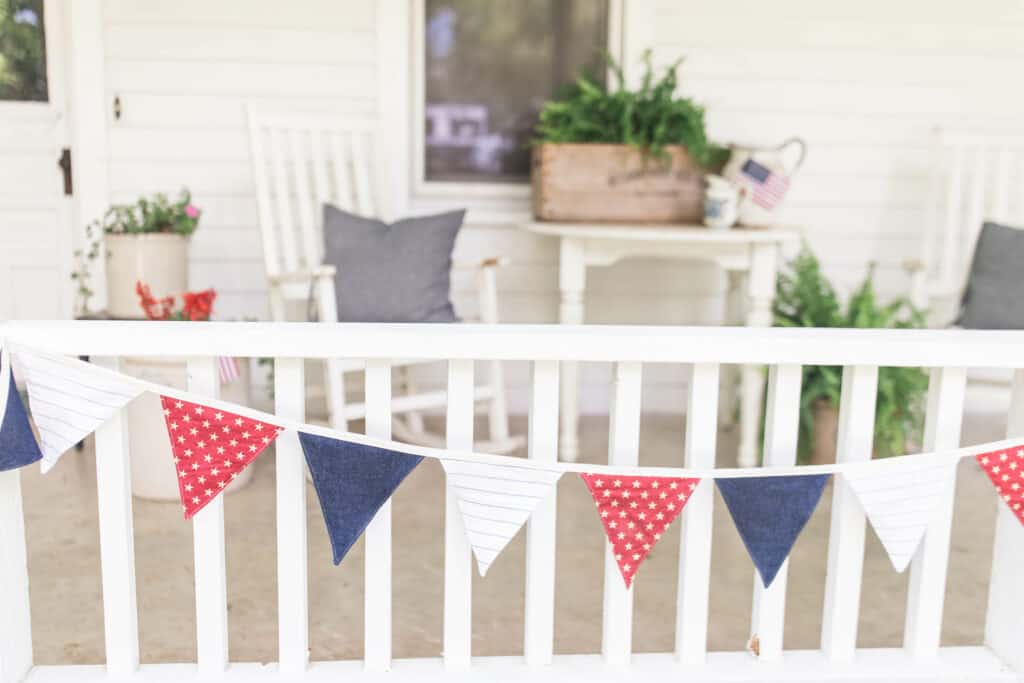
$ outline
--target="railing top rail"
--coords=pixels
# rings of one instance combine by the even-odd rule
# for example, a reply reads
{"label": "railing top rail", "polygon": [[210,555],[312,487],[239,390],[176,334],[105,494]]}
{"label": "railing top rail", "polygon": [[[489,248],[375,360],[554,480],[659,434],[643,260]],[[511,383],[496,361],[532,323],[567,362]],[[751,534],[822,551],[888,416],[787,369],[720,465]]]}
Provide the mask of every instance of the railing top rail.
{"label": "railing top rail", "polygon": [[644,362],[857,365],[943,367],[947,366],[1024,368],[1024,331],[802,329],[721,327],[631,326],[489,325],[215,322],[11,321],[0,323],[0,337],[41,350],[68,355],[197,357],[206,356],[394,359],[398,358],[437,359],[569,360],[599,362],[632,361]]}

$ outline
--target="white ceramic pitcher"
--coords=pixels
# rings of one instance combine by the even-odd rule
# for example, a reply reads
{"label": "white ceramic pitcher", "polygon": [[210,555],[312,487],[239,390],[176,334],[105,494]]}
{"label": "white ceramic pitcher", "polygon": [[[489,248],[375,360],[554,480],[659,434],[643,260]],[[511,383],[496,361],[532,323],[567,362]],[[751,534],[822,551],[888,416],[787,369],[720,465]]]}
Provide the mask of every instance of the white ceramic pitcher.
{"label": "white ceramic pitcher", "polygon": [[738,214],[740,224],[752,227],[768,227],[774,224],[790,187],[792,179],[803,164],[806,154],[806,144],[802,139],[793,137],[774,147],[759,147],[730,145],[731,155],[722,175],[731,181],[740,191]]}

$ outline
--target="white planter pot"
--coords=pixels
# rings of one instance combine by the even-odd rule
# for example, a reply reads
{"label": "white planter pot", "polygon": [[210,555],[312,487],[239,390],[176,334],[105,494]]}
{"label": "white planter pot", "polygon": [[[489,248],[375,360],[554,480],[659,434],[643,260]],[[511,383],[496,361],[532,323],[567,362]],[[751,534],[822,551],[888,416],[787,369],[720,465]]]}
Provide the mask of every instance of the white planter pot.
{"label": "white planter pot", "polygon": [[153,297],[160,298],[170,295],[177,296],[188,289],[188,238],[182,235],[167,233],[147,233],[143,234],[106,234],[103,242],[107,254],[106,269],[108,312],[114,318],[145,318],[136,293],[136,282],[141,281],[150,286]]}
{"label": "white planter pot", "polygon": [[[132,483],[132,493],[143,499],[179,501],[178,477],[173,464],[173,457],[159,396],[151,393],[145,393],[128,405],[128,420]],[[127,374],[152,382],[180,389],[187,389],[187,369],[185,361],[165,359],[124,358],[121,369]],[[248,360],[240,360],[240,379],[221,387],[221,398],[226,401],[248,406],[250,379]],[[251,480],[253,469],[247,466],[225,489],[225,493],[231,493],[243,487]]]}

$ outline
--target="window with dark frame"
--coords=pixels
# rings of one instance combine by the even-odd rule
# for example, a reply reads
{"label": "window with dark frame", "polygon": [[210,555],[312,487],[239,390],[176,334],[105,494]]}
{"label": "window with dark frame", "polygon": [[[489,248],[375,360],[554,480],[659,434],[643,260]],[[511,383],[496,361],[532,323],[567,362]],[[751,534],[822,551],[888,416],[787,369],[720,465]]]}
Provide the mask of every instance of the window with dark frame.
{"label": "window with dark frame", "polygon": [[545,100],[572,83],[583,70],[603,83],[608,29],[608,0],[425,0],[424,175],[426,181],[455,182],[522,183],[528,181],[530,168],[529,147],[539,112]]}
{"label": "window with dark frame", "polygon": [[43,14],[43,0],[0,0],[0,100],[29,101],[48,101],[48,92]]}

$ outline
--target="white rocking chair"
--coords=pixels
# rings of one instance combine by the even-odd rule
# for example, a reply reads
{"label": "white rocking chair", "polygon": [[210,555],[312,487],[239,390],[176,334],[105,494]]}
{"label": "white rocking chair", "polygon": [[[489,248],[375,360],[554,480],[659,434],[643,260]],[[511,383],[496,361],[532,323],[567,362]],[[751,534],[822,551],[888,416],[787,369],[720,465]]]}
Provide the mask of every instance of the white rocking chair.
{"label": "white rocking chair", "polygon": [[[249,110],[251,164],[256,188],[272,320],[287,321],[289,302],[300,302],[304,311],[310,298],[320,322],[337,322],[333,267],[322,264],[323,245],[322,206],[328,202],[350,212],[390,220],[386,195],[375,171],[383,170],[376,153],[377,123],[372,120],[346,120],[334,115],[302,115],[265,113]],[[446,390],[417,391],[408,368],[423,361],[402,360],[392,363],[399,371],[400,393],[392,399],[394,437],[421,445],[444,447],[444,437],[425,429],[421,411],[446,406]],[[489,426],[489,440],[476,443],[476,450],[505,454],[523,445],[523,438],[509,436],[502,364],[491,362],[486,383],[476,386],[475,401],[486,404]],[[346,402],[345,377],[366,370],[360,359],[329,359],[325,364],[324,384],[331,427],[346,430],[350,420],[365,418],[366,404]],[[503,259],[488,259],[472,265],[455,263],[454,268],[475,268],[479,292],[479,322],[498,323],[498,312],[495,270],[504,264]]]}
{"label": "white rocking chair", "polygon": [[[911,300],[916,306],[929,310],[929,327],[944,328],[955,324],[969,275],[975,247],[983,222],[990,220],[1020,227],[1024,225],[1024,199],[1018,191],[1024,182],[1024,136],[964,133],[936,130],[933,139],[926,231],[922,237],[920,258],[904,264],[911,277]],[[972,412],[991,413],[1006,409],[1010,396],[1011,371],[969,368],[967,409]]]}

